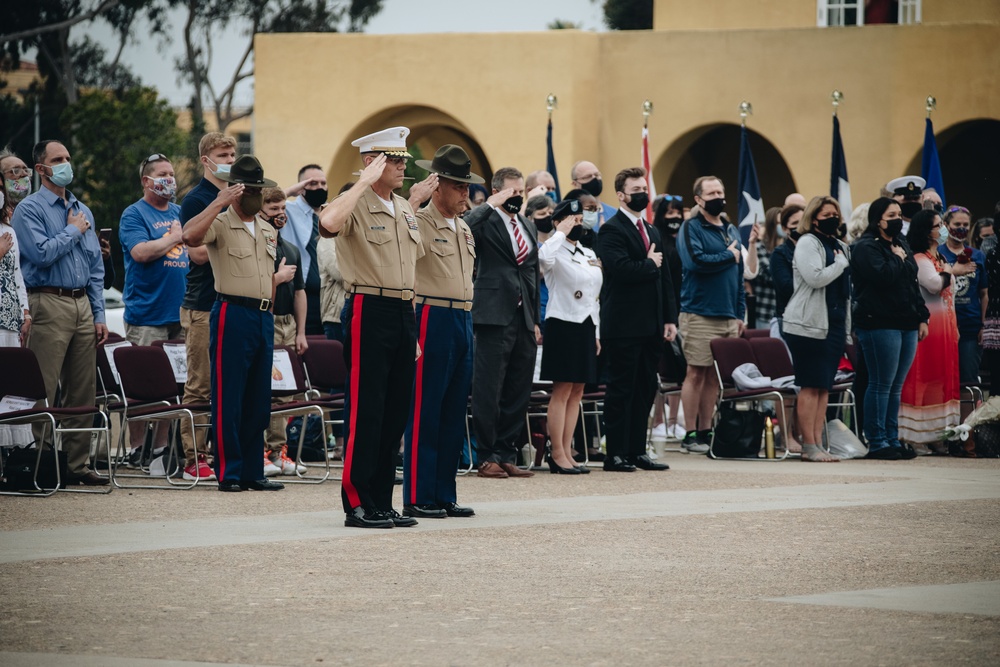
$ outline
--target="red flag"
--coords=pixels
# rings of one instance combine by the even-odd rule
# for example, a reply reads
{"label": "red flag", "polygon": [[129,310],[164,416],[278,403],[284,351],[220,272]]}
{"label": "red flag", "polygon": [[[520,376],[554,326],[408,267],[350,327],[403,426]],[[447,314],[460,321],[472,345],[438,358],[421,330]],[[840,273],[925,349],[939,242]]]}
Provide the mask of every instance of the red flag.
{"label": "red flag", "polygon": [[646,209],[646,221],[651,224],[653,220],[653,203],[656,197],[656,192],[653,180],[650,156],[648,143],[648,127],[644,125],[642,132],[641,159],[641,163],[647,174],[647,179],[649,202]]}

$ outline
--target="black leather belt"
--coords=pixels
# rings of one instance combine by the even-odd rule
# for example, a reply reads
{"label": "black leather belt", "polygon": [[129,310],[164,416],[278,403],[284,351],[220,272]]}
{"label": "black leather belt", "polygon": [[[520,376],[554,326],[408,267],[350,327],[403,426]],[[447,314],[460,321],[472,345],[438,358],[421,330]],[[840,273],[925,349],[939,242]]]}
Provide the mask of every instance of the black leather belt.
{"label": "black leather belt", "polygon": [[80,298],[86,295],[86,288],[70,289],[57,287],[43,286],[37,287],[27,288],[27,293],[43,293],[56,295],[62,297],[68,297],[76,299]]}
{"label": "black leather belt", "polygon": [[223,302],[230,303],[252,309],[262,311],[269,311],[274,303],[269,299],[257,299],[245,297],[229,295],[218,293],[217,299]]}

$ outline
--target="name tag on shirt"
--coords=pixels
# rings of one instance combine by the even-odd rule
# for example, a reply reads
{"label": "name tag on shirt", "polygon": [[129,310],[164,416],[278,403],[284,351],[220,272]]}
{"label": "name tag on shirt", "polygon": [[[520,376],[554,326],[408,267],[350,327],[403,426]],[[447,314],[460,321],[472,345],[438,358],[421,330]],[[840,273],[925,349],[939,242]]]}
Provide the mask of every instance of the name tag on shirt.
{"label": "name tag on shirt", "polygon": [[432,240],[436,243],[448,243],[448,240],[446,239],[440,238],[436,238]]}
{"label": "name tag on shirt", "polygon": [[370,226],[370,229],[376,231],[383,231],[387,228],[384,226]]}

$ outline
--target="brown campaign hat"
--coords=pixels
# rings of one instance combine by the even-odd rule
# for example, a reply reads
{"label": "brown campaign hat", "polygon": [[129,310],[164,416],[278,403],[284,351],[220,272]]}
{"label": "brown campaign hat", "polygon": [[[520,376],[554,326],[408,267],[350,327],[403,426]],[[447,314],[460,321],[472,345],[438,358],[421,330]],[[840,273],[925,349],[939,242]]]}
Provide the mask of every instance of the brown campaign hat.
{"label": "brown campaign hat", "polygon": [[473,184],[481,184],[485,182],[483,178],[471,172],[471,161],[465,150],[456,145],[447,144],[437,150],[432,161],[424,160],[416,160],[415,164],[419,167],[454,181]]}
{"label": "brown campaign hat", "polygon": [[251,155],[242,155],[232,164],[229,174],[224,174],[220,173],[216,174],[219,179],[229,183],[240,184],[255,187],[274,187],[278,184],[272,180],[264,178],[263,173],[263,169],[257,158]]}

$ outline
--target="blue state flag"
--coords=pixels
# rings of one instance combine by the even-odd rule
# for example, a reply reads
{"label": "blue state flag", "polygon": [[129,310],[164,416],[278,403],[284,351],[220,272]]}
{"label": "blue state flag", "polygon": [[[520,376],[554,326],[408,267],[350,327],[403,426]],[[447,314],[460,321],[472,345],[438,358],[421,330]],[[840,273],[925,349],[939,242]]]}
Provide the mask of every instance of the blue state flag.
{"label": "blue state flag", "polygon": [[921,173],[922,178],[926,181],[925,189],[932,188],[938,193],[942,201],[942,205],[946,206],[946,200],[943,179],[932,121],[928,116],[926,120]]}
{"label": "blue state flag", "polygon": [[748,140],[748,135],[745,125],[741,129],[741,141],[739,157],[739,184],[740,196],[738,207],[739,228],[742,244],[747,247],[751,230],[754,223],[758,221],[763,225],[765,214],[756,171]]}
{"label": "blue state flag", "polygon": [[546,170],[552,175],[555,185],[555,195],[557,201],[561,201],[561,193],[557,174],[552,141],[552,122],[550,117],[548,122],[547,133],[547,157]]}
{"label": "blue state flag", "polygon": [[839,119],[835,114],[833,120],[833,136],[830,183],[830,195],[840,204],[842,219],[849,219],[853,210],[851,194],[846,165],[846,161],[841,137]]}

